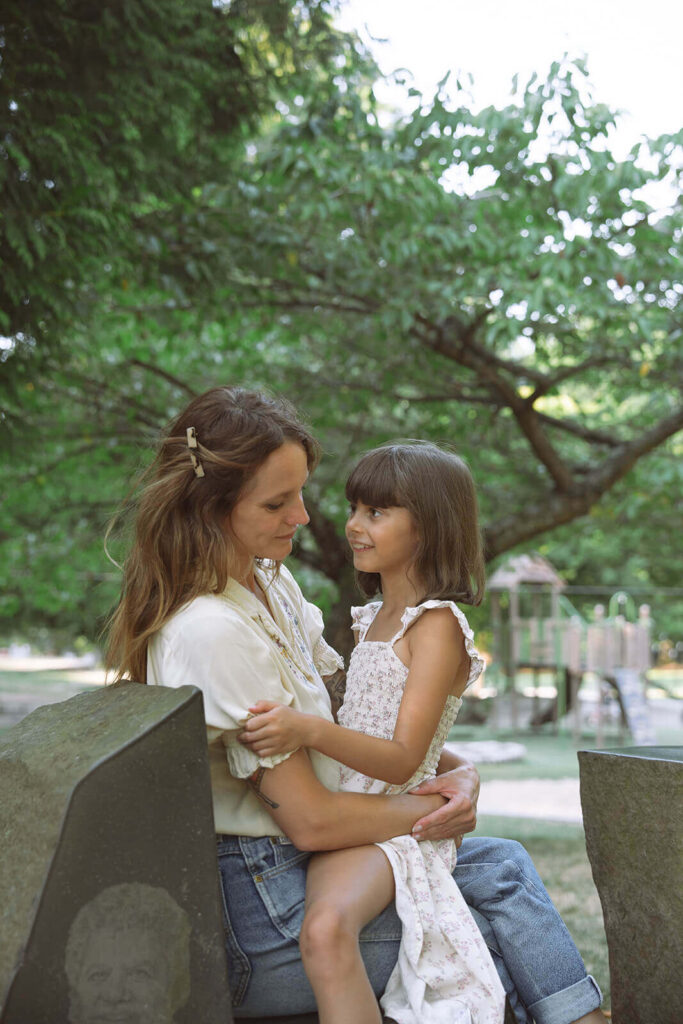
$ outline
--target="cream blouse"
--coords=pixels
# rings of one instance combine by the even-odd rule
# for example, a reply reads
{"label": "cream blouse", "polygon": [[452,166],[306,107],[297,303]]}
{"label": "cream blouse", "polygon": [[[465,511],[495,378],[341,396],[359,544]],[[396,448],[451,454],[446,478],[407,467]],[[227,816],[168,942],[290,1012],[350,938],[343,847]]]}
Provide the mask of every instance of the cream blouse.
{"label": "cream blouse", "polygon": [[[222,594],[197,597],[175,613],[153,637],[148,647],[147,684],[177,687],[190,684],[202,689],[206,723],[216,832],[248,836],[283,835],[245,780],[260,766],[270,768],[285,760],[290,754],[261,757],[239,743],[237,736],[249,716],[248,707],[260,699],[274,700],[332,721],[329,696],[320,677],[344,667],[341,657],[324,642],[322,613],[305,599],[290,572],[282,565],[278,577],[258,568],[256,574],[269,602],[272,618],[250,591],[231,579]],[[339,788],[339,763],[314,750],[308,751],[316,777],[331,791]]]}

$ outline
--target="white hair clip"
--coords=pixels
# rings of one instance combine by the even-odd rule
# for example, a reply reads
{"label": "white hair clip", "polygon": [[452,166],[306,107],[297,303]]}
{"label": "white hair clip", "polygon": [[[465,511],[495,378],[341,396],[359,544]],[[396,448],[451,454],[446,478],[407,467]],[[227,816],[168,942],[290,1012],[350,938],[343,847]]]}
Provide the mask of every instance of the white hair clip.
{"label": "white hair clip", "polygon": [[194,427],[188,427],[186,431],[187,446],[189,451],[190,457],[195,475],[200,478],[205,476],[205,471],[198,456],[193,449],[198,449],[198,443],[196,435],[196,431]]}

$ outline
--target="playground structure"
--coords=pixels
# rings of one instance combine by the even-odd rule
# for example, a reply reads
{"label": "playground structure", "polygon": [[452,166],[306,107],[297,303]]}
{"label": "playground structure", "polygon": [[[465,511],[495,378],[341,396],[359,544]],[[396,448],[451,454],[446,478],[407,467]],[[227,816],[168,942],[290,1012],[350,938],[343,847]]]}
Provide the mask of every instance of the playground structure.
{"label": "playground structure", "polygon": [[[573,731],[577,740],[581,730],[581,704],[578,693],[584,674],[593,673],[599,681],[596,714],[597,743],[601,745],[604,726],[604,699],[610,694],[617,695],[623,719],[636,744],[654,743],[645,696],[645,673],[650,665],[650,639],[651,625],[648,605],[642,605],[637,613],[632,598],[624,592],[614,593],[606,612],[604,605],[595,605],[593,622],[586,621],[562,593],[566,585],[551,564],[539,554],[526,554],[511,559],[496,571],[488,582],[492,613],[494,670],[503,681],[499,688],[509,695],[512,728],[518,726],[520,697],[516,684],[518,670],[531,670],[533,677],[533,700],[532,725],[551,720],[556,723],[568,712],[572,712]],[[556,686],[550,691],[539,686],[541,674],[554,676]],[[553,697],[551,708],[541,711],[541,695]]]}

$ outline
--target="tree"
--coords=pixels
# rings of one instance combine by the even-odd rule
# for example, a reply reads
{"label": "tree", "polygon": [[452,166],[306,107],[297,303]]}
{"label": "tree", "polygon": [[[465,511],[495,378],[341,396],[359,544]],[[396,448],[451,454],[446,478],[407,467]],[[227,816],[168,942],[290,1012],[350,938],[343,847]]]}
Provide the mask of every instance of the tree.
{"label": "tree", "polygon": [[[442,95],[387,127],[381,127],[368,94],[346,88],[343,78],[282,115],[285,120],[257,138],[248,157],[224,182],[206,184],[182,205],[140,211],[135,221],[141,245],[133,289],[112,272],[99,278],[103,315],[96,340],[74,331],[70,363],[35,381],[24,399],[27,419],[38,432],[51,420],[57,451],[29,457],[52,494],[43,509],[57,508],[64,535],[74,536],[72,502],[86,518],[106,491],[110,508],[140,443],[195,390],[217,380],[236,380],[283,390],[305,410],[321,435],[329,458],[311,484],[311,526],[297,553],[302,567],[324,582],[334,630],[345,628],[353,590],[339,526],[344,512],[338,484],[357,451],[395,435],[449,440],[469,459],[480,487],[488,559],[547,537],[549,532],[589,514],[593,523],[613,492],[648,455],[651,466],[669,464],[682,421],[677,269],[680,241],[680,210],[660,215],[647,202],[647,183],[664,180],[680,139],[650,140],[619,162],[609,150],[610,111],[590,99],[582,65],[554,64],[546,81],[532,80],[503,111],[490,107],[476,114]],[[60,403],[71,395],[89,417],[98,408],[99,436],[84,440],[84,416]],[[8,524],[27,509],[20,496],[5,506]],[[96,485],[84,476],[79,460],[102,476]],[[41,474],[39,458],[67,469]],[[83,539],[92,534],[82,517]],[[28,606],[19,592],[16,607]]]}
{"label": "tree", "polygon": [[[332,76],[339,56],[359,60],[349,39],[335,31],[330,18],[335,0],[224,0],[121,0],[104,4],[87,0],[5,0],[0,18],[0,183],[4,213],[0,233],[0,330],[33,357],[59,345],[74,326],[88,321],[99,300],[94,286],[104,264],[133,279],[140,241],[134,229],[135,218],[169,207],[182,207],[195,187],[222,180],[250,133],[262,119],[274,117],[275,103]],[[7,373],[19,365],[18,357],[5,367]]]}

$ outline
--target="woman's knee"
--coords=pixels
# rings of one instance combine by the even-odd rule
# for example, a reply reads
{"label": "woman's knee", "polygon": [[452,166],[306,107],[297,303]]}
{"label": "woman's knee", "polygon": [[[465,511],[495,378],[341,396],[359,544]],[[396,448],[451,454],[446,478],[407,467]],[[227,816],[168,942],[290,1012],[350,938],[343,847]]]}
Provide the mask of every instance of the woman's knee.
{"label": "woman's knee", "polygon": [[513,841],[506,851],[506,857],[494,865],[489,865],[489,871],[483,873],[485,877],[488,873],[488,880],[492,890],[491,895],[494,900],[507,900],[515,895],[536,901],[550,902],[549,897],[532,861],[524,847]]}
{"label": "woman's knee", "polygon": [[495,905],[509,907],[511,914],[519,899],[524,903],[531,900],[534,905],[552,904],[530,856],[521,844],[513,840],[485,838],[470,847],[465,858],[459,861],[454,872],[454,878],[470,906],[479,909],[486,916],[487,908]]}
{"label": "woman's knee", "polygon": [[463,845],[466,855],[459,854],[458,862],[471,860],[474,862],[495,864],[500,862],[511,861],[521,866],[525,866],[533,863],[528,853],[522,844],[515,840],[496,837],[472,837],[471,841],[467,839]]}
{"label": "woman's knee", "polygon": [[515,840],[506,839],[498,841],[501,843],[501,859],[506,862],[511,862],[518,868],[525,873],[530,869],[535,875],[536,871],[533,862],[528,852],[522,844]]}
{"label": "woman's knee", "polygon": [[302,959],[307,968],[313,964],[323,968],[328,967],[339,973],[340,963],[350,955],[358,954],[358,931],[341,908],[333,904],[317,902],[307,910],[302,924],[300,938],[300,947]]}
{"label": "woman's knee", "polygon": [[490,872],[494,875],[502,870],[503,873],[525,878],[534,885],[542,885],[532,859],[523,845],[516,840],[488,837],[472,840],[464,855],[459,857],[454,876],[459,881],[458,867],[462,869],[460,873],[465,877],[476,871],[478,875],[485,872]]}

